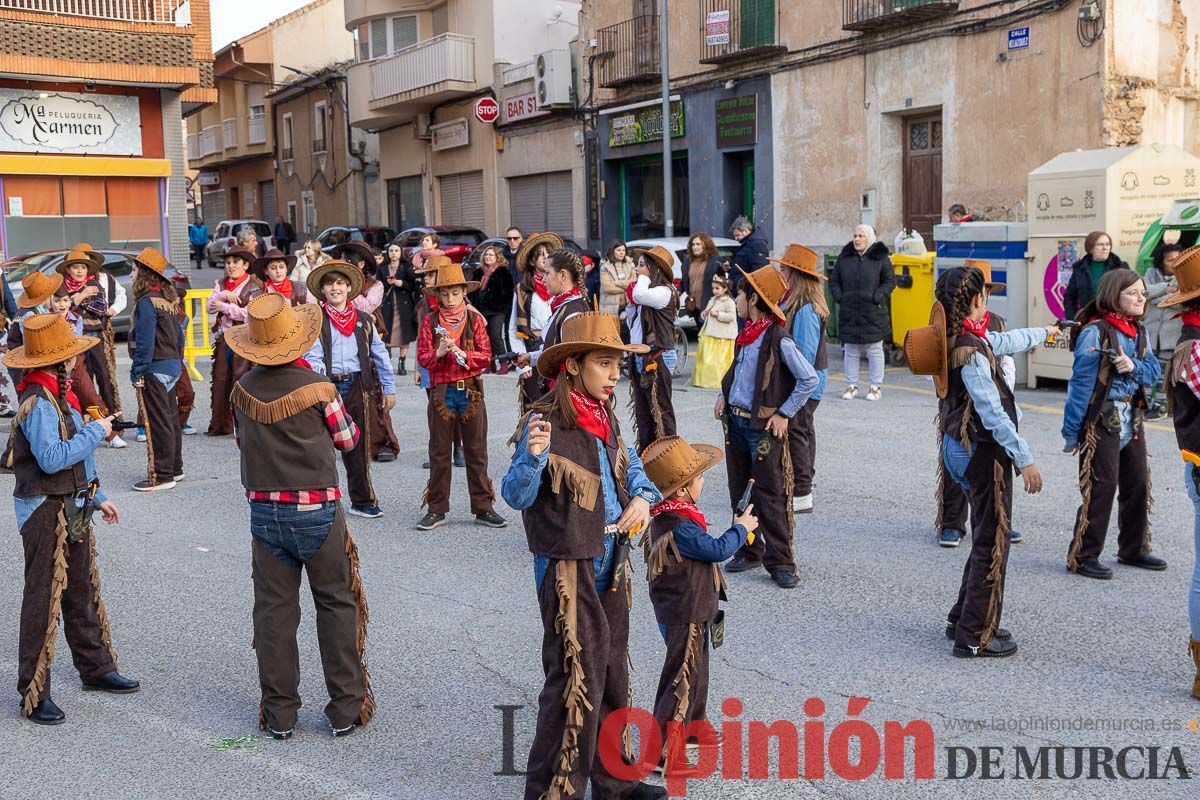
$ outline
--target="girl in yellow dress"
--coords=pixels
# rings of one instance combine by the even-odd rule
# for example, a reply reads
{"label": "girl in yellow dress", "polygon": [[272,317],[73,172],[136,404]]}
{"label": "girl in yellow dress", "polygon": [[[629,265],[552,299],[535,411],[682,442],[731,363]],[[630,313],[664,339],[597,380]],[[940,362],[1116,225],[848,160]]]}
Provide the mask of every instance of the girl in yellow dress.
{"label": "girl in yellow dress", "polygon": [[713,278],[711,299],[701,315],[706,322],[700,334],[696,364],[691,385],[704,388],[720,388],[723,377],[732,363],[734,355],[734,342],[738,333],[736,302],[729,295],[729,278],[722,273]]}

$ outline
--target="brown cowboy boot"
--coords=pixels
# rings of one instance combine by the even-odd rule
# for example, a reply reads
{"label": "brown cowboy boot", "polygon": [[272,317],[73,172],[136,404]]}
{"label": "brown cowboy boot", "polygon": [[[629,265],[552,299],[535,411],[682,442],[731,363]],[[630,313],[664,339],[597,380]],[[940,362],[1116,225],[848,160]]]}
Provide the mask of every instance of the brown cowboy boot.
{"label": "brown cowboy boot", "polygon": [[1195,677],[1191,694],[1193,698],[1200,699],[1200,641],[1191,638],[1190,643],[1190,651],[1196,667],[1197,673]]}

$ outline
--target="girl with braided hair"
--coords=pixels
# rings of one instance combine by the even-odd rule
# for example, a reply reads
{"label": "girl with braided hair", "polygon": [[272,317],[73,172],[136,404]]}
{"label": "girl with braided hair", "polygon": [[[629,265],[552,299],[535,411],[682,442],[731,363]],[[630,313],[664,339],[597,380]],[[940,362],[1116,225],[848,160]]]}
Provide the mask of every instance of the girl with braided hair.
{"label": "girl with braided hair", "polygon": [[[535,368],[542,352],[560,341],[562,324],[574,315],[590,310],[587,292],[584,286],[585,268],[579,256],[570,250],[563,248],[550,252],[547,258],[546,284],[551,296],[549,300],[551,315],[542,331],[542,346],[536,350],[530,351],[519,363]],[[547,392],[552,384],[552,380],[540,379],[538,397]]]}
{"label": "girl with braided hair", "polygon": [[1019,329],[1003,332],[989,330],[988,285],[981,270],[962,266],[943,273],[934,289],[937,302],[930,327],[916,330],[906,342],[906,354],[915,352],[923,339],[936,341],[941,361],[934,380],[938,390],[940,431],[943,439],[943,463],[946,474],[966,491],[970,508],[972,544],[956,602],[947,619],[946,636],[954,640],[953,655],[960,658],[1012,656],[1018,649],[1009,632],[999,627],[1002,610],[1012,504],[1012,477],[1014,465],[1021,473],[1026,493],[1040,493],[1043,481],[1027,444],[1017,431],[1019,417],[1015,396],[1002,376],[999,357],[1023,352],[1045,342],[1048,335],[1060,333],[1056,327]]}

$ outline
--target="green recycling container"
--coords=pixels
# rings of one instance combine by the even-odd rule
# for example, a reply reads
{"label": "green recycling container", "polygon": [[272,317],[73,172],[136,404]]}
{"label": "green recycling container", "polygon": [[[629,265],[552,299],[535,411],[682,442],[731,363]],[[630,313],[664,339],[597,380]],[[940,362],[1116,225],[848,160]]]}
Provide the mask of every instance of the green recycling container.
{"label": "green recycling container", "polygon": [[[836,340],[838,336],[838,308],[832,296],[828,281],[826,281],[824,290],[827,304],[829,309],[829,316],[826,323],[826,335],[828,340]],[[825,276],[830,276],[839,256],[833,253],[824,255]]]}

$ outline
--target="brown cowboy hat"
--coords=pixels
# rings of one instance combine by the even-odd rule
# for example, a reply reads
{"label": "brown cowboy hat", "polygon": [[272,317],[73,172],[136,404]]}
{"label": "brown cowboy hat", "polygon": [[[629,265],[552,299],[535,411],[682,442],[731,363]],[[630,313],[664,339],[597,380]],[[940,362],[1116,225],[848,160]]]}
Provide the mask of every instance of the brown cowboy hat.
{"label": "brown cowboy hat", "polygon": [[60,273],[49,274],[41,272],[32,272],[24,277],[21,282],[23,293],[16,301],[18,306],[23,309],[32,309],[46,302],[64,282],[64,276]]}
{"label": "brown cowboy hat", "polygon": [[4,355],[3,362],[6,367],[17,369],[32,369],[56,365],[84,352],[101,342],[99,337],[84,336],[76,337],[70,324],[61,313],[37,314],[25,320],[23,344]]}
{"label": "brown cowboy hat", "polygon": [[944,398],[948,390],[949,369],[947,323],[944,308],[940,302],[935,302],[931,311],[929,325],[909,330],[904,338],[904,352],[909,369],[913,374],[932,376],[938,398]]}
{"label": "brown cowboy hat", "polygon": [[1159,303],[1157,307],[1164,308],[1171,307],[1200,297],[1200,246],[1193,246],[1182,253],[1175,267],[1175,276],[1178,290]]}
{"label": "brown cowboy hat", "polygon": [[599,312],[581,312],[570,317],[561,326],[559,343],[544,350],[536,363],[542,377],[549,379],[557,378],[561,367],[568,358],[576,357],[595,350],[610,350],[636,354],[647,354],[651,349],[645,345],[625,345],[620,334],[620,319],[615,315]]}
{"label": "brown cowboy hat", "polygon": [[787,293],[788,287],[783,277],[775,267],[767,265],[749,274],[739,266],[738,269],[745,278],[753,292],[765,301],[772,311],[779,319],[786,320],[786,315],[778,304]]}
{"label": "brown cowboy hat", "polygon": [[373,267],[376,265],[374,252],[370,245],[363,241],[354,240],[342,244],[335,247],[332,252],[333,258],[348,261],[347,256],[354,255],[362,259],[368,267]]}
{"label": "brown cowboy hat", "polygon": [[293,307],[282,295],[271,293],[258,296],[247,305],[247,324],[234,326],[225,332],[225,341],[236,354],[254,363],[272,366],[290,363],[303,356],[313,344],[320,333],[323,313],[320,306],[306,303]]}
{"label": "brown cowboy hat", "polygon": [[351,286],[348,296],[348,302],[359,296],[362,292],[365,279],[362,270],[354,265],[342,260],[332,260],[322,264],[311,271],[306,280],[306,285],[309,291],[314,297],[323,299],[322,283],[331,273],[345,277]]}
{"label": "brown cowboy hat", "polygon": [[57,265],[55,270],[61,275],[66,276],[70,266],[74,264],[80,264],[85,266],[89,277],[97,275],[100,270],[100,266],[86,251],[80,250],[73,250],[68,252],[64,260]]}
{"label": "brown cowboy hat", "polygon": [[98,267],[102,267],[105,262],[105,258],[104,254],[95,249],[91,244],[84,242],[80,242],[73,245],[70,249],[73,251],[85,251],[91,259],[96,262]]}
{"label": "brown cowboy hat", "polygon": [[230,258],[237,258],[243,260],[250,266],[255,262],[257,257],[255,253],[241,246],[236,246],[226,252],[224,257],[226,260]]}
{"label": "brown cowboy hat", "polygon": [[787,267],[807,277],[824,281],[829,279],[819,271],[820,257],[816,252],[802,245],[792,244],[787,247],[783,256],[779,259],[769,258],[767,260]]}
{"label": "brown cowboy hat", "polygon": [[990,262],[986,260],[974,259],[965,259],[963,263],[964,267],[976,269],[983,273],[985,285],[985,287],[989,293],[1004,291],[1007,287],[1006,283],[992,282],[992,268]]}
{"label": "brown cowboy hat", "polygon": [[481,282],[465,279],[461,264],[450,263],[438,268],[431,281],[427,280],[424,287],[425,294],[434,294],[438,289],[458,286],[463,286],[466,293],[475,292],[479,287]]}
{"label": "brown cowboy hat", "polygon": [[282,251],[277,248],[273,248],[265,253],[262,257],[255,259],[250,268],[261,278],[265,276],[268,265],[274,261],[281,261],[285,262],[289,274],[294,267],[297,260],[294,255],[285,255]]}
{"label": "brown cowboy hat", "polygon": [[169,280],[166,271],[170,266],[165,256],[159,251],[152,247],[146,247],[133,259],[140,268],[145,268],[156,274],[166,280]]}
{"label": "brown cowboy hat", "polygon": [[680,436],[669,436],[652,441],[640,455],[647,475],[667,500],[698,476],[723,460],[723,451],[717,447],[705,444],[691,445]]}
{"label": "brown cowboy hat", "polygon": [[554,232],[539,232],[525,239],[515,259],[515,265],[518,272],[523,274],[528,270],[529,260],[540,245],[545,245],[550,252],[564,248],[564,239]]}
{"label": "brown cowboy hat", "polygon": [[453,265],[453,261],[449,256],[441,255],[437,255],[428,258],[423,261],[421,270],[416,271],[420,274],[435,273],[441,269]]}
{"label": "brown cowboy hat", "polygon": [[658,269],[668,282],[674,282],[674,257],[666,248],[659,246],[635,249],[631,253],[635,260],[639,257],[647,258],[648,265]]}

